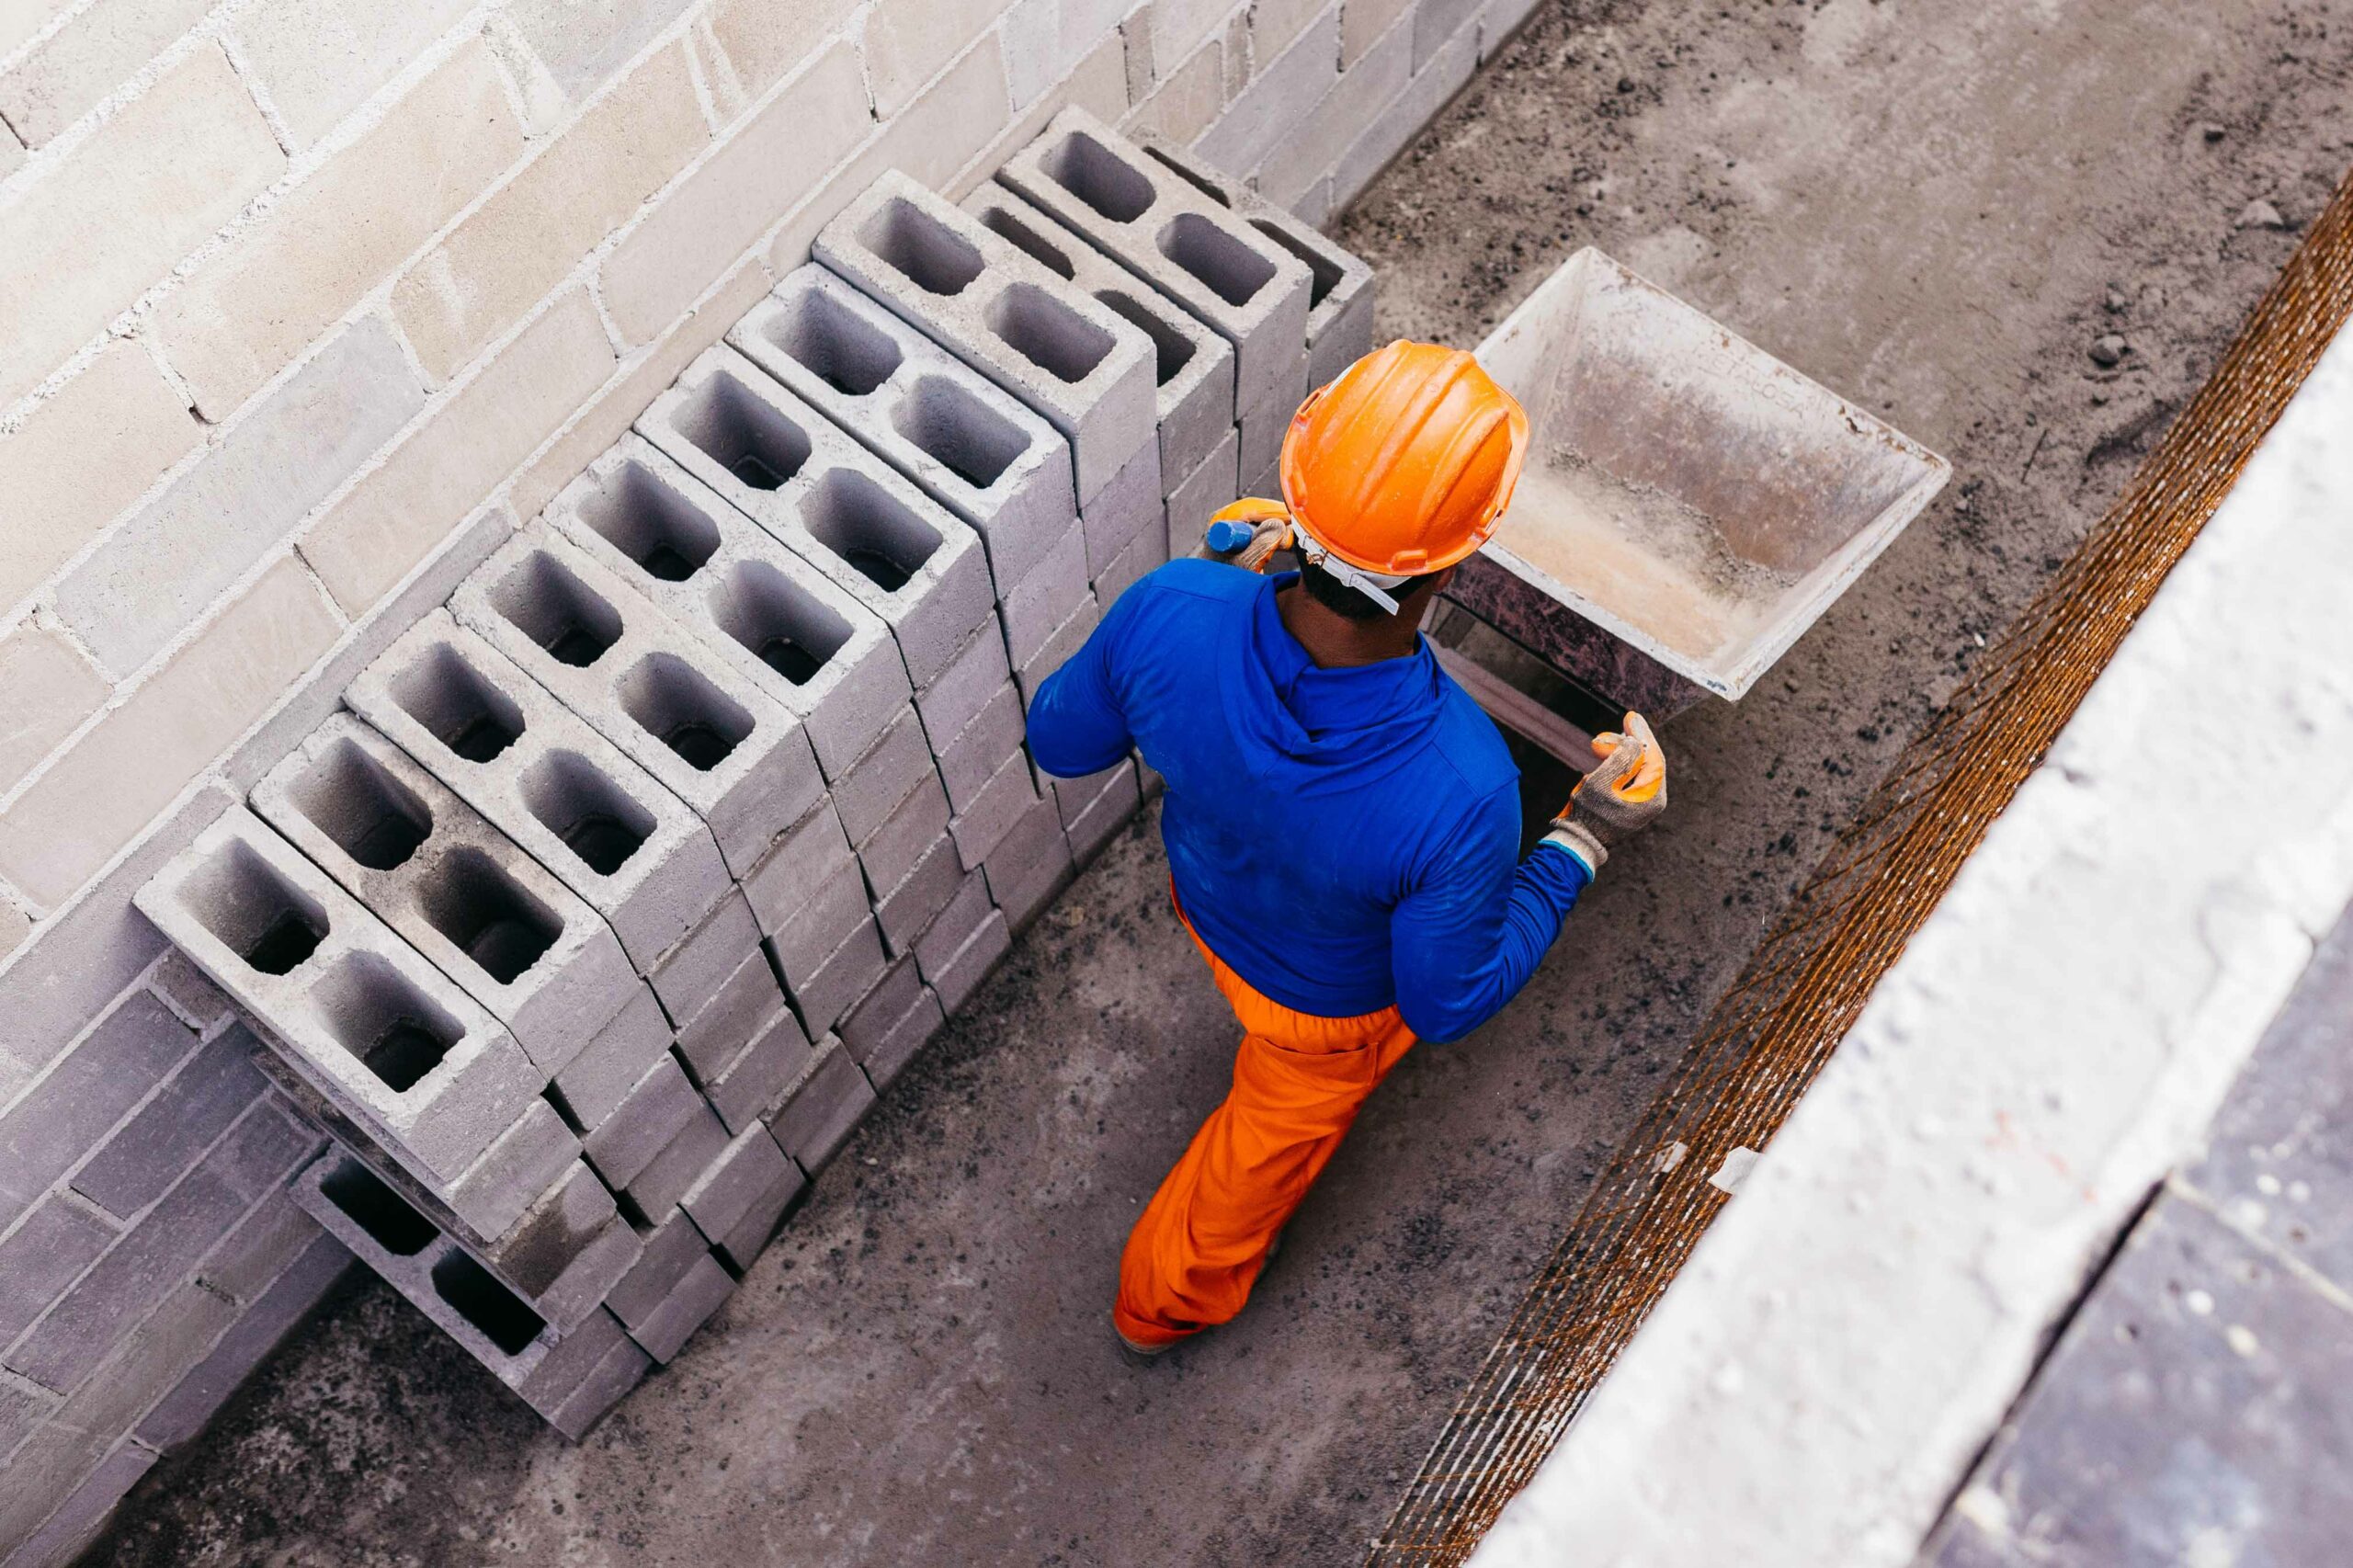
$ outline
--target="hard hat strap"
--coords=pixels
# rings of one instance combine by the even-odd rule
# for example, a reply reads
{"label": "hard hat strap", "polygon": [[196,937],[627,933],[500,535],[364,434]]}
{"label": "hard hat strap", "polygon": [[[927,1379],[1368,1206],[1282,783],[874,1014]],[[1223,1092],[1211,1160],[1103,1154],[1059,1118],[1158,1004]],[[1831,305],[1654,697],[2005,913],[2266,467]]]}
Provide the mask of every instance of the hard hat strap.
{"label": "hard hat strap", "polygon": [[1341,559],[1313,535],[1293,514],[1292,526],[1300,555],[1304,560],[1375,603],[1392,617],[1402,612],[1402,606],[1391,591],[1409,581],[1411,577],[1388,575],[1365,571]]}

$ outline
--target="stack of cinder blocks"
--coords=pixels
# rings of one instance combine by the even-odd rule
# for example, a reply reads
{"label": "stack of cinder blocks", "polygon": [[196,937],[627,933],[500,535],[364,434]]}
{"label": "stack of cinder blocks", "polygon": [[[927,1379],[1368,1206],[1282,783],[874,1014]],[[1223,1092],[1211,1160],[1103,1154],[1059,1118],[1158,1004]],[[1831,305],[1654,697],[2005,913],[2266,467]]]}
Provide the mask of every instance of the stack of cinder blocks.
{"label": "stack of cinder blocks", "polygon": [[817,1170],[1028,925],[1141,802],[1146,778],[1133,758],[1087,780],[1049,779],[1025,748],[1025,707],[1122,590],[1199,537],[1210,513],[1246,488],[1273,494],[1272,457],[1301,398],[1370,342],[1370,273],[1320,237],[1211,172],[1070,110],[961,209],[896,174],[881,177],[816,237],[814,250],[545,509],[352,681],[336,712],[140,892],[138,903],[248,1018],[286,1108],[325,1135],[292,1199],[560,1429],[576,1437],[719,1309]]}

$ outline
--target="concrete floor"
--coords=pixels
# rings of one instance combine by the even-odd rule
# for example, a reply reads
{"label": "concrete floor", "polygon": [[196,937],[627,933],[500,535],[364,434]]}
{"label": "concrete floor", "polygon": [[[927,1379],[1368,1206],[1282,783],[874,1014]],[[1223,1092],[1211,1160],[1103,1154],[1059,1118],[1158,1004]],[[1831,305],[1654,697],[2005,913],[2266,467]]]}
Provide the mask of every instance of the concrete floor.
{"label": "concrete floor", "polygon": [[[1356,1561],[1615,1137],[1870,779],[2105,505],[2203,374],[2353,153],[2341,111],[2353,78],[2353,3],[1832,0],[1717,11],[1631,1],[1548,7],[1344,221],[1341,237],[1382,267],[1386,328],[1470,343],[1577,244],[1597,244],[1954,459],[1956,485],[1745,702],[1688,713],[1665,737],[1678,767],[1670,821],[1613,864],[1528,993],[1474,1039],[1415,1053],[1370,1106],[1243,1321],[1141,1372],[1113,1355],[1102,1320],[1123,1227],[1221,1088],[1233,1031],[1167,908],[1152,822],[1134,826],[1058,905],[867,1125],[722,1315],[581,1448],[566,1448],[381,1287],[355,1284],[297,1336],[205,1438],[143,1482],[93,1562],[131,1563],[756,1562],[1347,1563]],[[2132,347],[2113,371],[2086,357],[2110,332]],[[2286,227],[2241,222],[2260,199]]]}

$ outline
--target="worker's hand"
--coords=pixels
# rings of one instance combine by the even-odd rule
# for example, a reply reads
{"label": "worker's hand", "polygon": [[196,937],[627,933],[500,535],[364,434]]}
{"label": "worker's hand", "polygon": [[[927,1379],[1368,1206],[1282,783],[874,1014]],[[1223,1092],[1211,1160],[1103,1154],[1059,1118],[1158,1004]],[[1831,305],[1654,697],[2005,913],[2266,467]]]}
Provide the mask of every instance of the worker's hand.
{"label": "worker's hand", "polygon": [[1641,714],[1629,711],[1623,733],[1605,733],[1596,737],[1593,745],[1602,759],[1574,789],[1570,803],[1554,822],[1549,837],[1586,861],[1589,869],[1597,871],[1608,850],[1648,825],[1665,810],[1667,801],[1666,767],[1664,752]]}

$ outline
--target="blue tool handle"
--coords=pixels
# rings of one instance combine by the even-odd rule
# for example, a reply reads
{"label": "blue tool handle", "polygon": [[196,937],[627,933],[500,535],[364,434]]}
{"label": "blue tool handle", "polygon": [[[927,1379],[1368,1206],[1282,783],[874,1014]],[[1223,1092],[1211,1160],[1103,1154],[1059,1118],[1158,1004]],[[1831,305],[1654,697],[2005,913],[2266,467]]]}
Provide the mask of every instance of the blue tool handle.
{"label": "blue tool handle", "polygon": [[1205,534],[1205,542],[1210,551],[1219,554],[1229,554],[1240,550],[1250,542],[1256,532],[1255,525],[1248,522],[1220,520],[1210,524]]}

